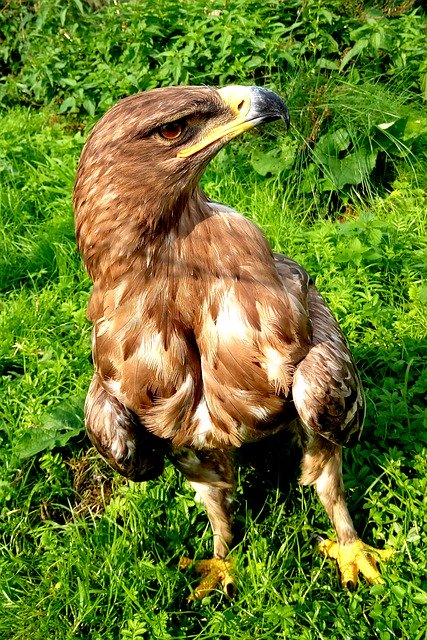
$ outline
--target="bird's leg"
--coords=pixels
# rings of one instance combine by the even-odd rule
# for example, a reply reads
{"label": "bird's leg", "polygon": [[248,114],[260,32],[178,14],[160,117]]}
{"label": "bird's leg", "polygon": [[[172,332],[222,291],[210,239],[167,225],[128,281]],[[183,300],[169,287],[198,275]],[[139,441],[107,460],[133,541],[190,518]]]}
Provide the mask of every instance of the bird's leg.
{"label": "bird's leg", "polygon": [[302,466],[301,485],[314,484],[320,500],[326,511],[336,531],[337,540],[322,540],[318,546],[322,554],[337,561],[343,586],[351,589],[356,585],[359,571],[370,584],[378,584],[383,582],[377,567],[377,561],[388,559],[394,551],[376,549],[364,543],[357,535],[346,503],[342,475],[342,451],[340,447],[329,442],[320,436],[314,435],[309,437],[303,456]]}
{"label": "bird's leg", "polygon": [[[202,575],[202,579],[192,594],[189,599],[200,599],[209,594],[220,583],[225,593],[231,597],[235,594],[235,585],[232,568],[232,561],[227,557],[232,537],[231,529],[232,511],[232,495],[234,488],[234,471],[230,452],[218,450],[199,450],[181,449],[170,456],[173,462],[190,482],[196,493],[196,499],[204,505],[212,528],[214,539],[214,551],[213,558],[200,561],[195,564],[196,571]],[[184,569],[193,564],[189,558],[182,558],[179,566]]]}

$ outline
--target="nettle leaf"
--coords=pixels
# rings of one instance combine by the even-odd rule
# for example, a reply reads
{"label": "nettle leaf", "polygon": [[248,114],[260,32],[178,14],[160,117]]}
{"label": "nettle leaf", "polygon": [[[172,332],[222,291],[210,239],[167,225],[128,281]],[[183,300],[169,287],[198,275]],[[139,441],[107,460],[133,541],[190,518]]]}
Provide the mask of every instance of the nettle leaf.
{"label": "nettle leaf", "polygon": [[268,173],[277,174],[280,172],[281,168],[280,169],[279,149],[274,149],[268,152],[257,149],[253,151],[251,158],[251,163],[255,171],[261,175],[265,177]]}
{"label": "nettle leaf", "polygon": [[61,105],[59,109],[59,113],[64,113],[65,111],[75,109],[76,105],[76,99],[74,96],[70,96],[64,100]]}
{"label": "nettle leaf", "polygon": [[327,177],[323,177],[325,178],[320,178],[318,181],[318,189],[322,192],[329,192],[334,191],[336,190],[336,186],[334,182]]}
{"label": "nettle leaf", "polygon": [[79,435],[84,431],[83,408],[84,402],[84,398],[71,398],[68,402],[62,404],[44,417],[40,426],[29,429],[22,435],[15,447],[15,452],[21,461],[31,457],[43,451],[48,451],[58,447],[62,447],[66,445],[70,439]]}
{"label": "nettle leaf", "polygon": [[382,231],[380,229],[376,228],[370,228],[368,231],[368,238],[370,242],[373,246],[378,246],[381,242],[383,235]]}
{"label": "nettle leaf", "polygon": [[252,56],[245,62],[245,66],[250,69],[257,68],[258,68],[262,65],[264,61],[262,57],[260,56]]}
{"label": "nettle leaf", "polygon": [[286,142],[280,148],[276,148],[266,152],[260,149],[254,149],[251,156],[251,163],[255,171],[264,177],[268,174],[277,175],[281,172],[291,168],[295,159],[297,143],[295,142]]}
{"label": "nettle leaf", "polygon": [[323,16],[330,25],[334,22],[333,21],[337,19],[337,16],[333,14],[328,10],[324,8],[318,8],[317,12],[319,17]]}
{"label": "nettle leaf", "polygon": [[94,116],[95,112],[95,105],[91,100],[87,99],[83,101],[83,106],[84,108],[90,116]]}
{"label": "nettle leaf", "polygon": [[[382,260],[383,256],[376,248],[368,246],[362,242],[358,237],[350,237],[345,245],[341,244],[338,248],[335,258],[337,262],[352,262],[358,265],[363,264],[361,263],[368,264],[376,263]],[[375,300],[376,296],[370,298],[371,305],[379,306],[379,299]]]}
{"label": "nettle leaf", "polygon": [[282,166],[282,170],[287,170],[291,169],[294,163],[298,150],[298,145],[296,140],[291,140],[285,139],[281,146],[280,161]]}
{"label": "nettle leaf", "polygon": [[357,264],[360,264],[364,252],[366,248],[361,242],[358,238],[351,238],[348,243],[343,247],[337,251],[335,258],[337,262],[353,262]]}

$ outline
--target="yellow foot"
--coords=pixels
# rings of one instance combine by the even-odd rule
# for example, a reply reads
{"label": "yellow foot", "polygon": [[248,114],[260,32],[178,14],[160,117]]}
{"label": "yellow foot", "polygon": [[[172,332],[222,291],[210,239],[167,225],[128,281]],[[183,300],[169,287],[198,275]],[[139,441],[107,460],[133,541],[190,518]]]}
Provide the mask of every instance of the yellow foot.
{"label": "yellow foot", "polygon": [[[223,559],[214,558],[210,559],[202,560],[195,564],[195,571],[203,576],[199,584],[187,600],[191,601],[197,599],[201,599],[210,594],[218,584],[222,585],[224,593],[230,597],[234,597],[236,593],[235,581],[233,574],[233,562],[229,559],[225,560]],[[180,569],[186,569],[194,564],[192,560],[183,556],[180,560],[178,565]]]}
{"label": "yellow foot", "polygon": [[321,541],[319,545],[320,552],[326,557],[335,559],[337,561],[341,576],[341,581],[343,586],[351,589],[355,587],[360,572],[370,584],[381,584],[384,582],[377,568],[377,562],[381,560],[388,560],[393,554],[395,550],[389,549],[379,550],[364,543],[360,539],[348,544],[341,544],[327,539]]}

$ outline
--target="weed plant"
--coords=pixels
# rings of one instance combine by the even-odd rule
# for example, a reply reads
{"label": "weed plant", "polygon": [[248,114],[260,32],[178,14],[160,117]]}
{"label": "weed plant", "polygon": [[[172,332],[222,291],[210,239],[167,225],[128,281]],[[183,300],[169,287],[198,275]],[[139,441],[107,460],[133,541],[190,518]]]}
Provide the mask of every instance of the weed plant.
{"label": "weed plant", "polygon": [[[426,192],[427,182],[427,57],[426,18],[420,3],[271,0],[105,2],[101,0],[9,0],[0,11],[0,395],[0,640],[90,639],[94,640],[207,639],[425,639],[427,600],[426,556],[427,374]],[[91,376],[90,329],[85,313],[90,287],[75,247],[71,194],[77,159],[93,122],[120,97],[137,91],[174,83],[264,83],[287,97],[293,124],[287,137],[274,126],[232,142],[209,166],[202,183],[208,195],[245,213],[263,228],[274,249],[294,257],[309,270],[343,327],[359,365],[367,396],[367,416],[361,444],[345,452],[344,472],[349,504],[356,526],[367,542],[394,547],[397,553],[384,569],[385,584],[371,587],[361,581],[354,593],[341,590],[334,566],[320,557],[313,546],[313,534],[332,534],[329,522],[312,491],[297,486],[298,455],[285,433],[274,442],[240,452],[233,556],[236,560],[239,593],[232,603],[219,592],[191,605],[185,600],[196,576],[176,570],[181,554],[201,557],[211,554],[211,534],[204,511],[196,504],[191,490],[169,465],[161,479],[140,485],[124,481],[108,469],[89,445],[83,430],[82,405]]]}

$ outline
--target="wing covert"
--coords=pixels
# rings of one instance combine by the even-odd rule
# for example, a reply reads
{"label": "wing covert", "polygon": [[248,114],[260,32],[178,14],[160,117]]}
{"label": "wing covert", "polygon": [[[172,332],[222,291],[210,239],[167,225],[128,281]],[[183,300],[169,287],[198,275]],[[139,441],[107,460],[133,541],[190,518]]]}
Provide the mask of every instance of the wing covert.
{"label": "wing covert", "polygon": [[275,253],[275,262],[285,287],[292,285],[299,300],[305,300],[312,329],[312,343],[309,352],[296,368],[293,381],[292,394],[295,406],[304,425],[336,444],[343,445],[349,444],[360,436],[363,424],[365,409],[362,385],[346,341],[336,321],[327,305],[315,287],[306,271],[299,265],[287,257]]}

